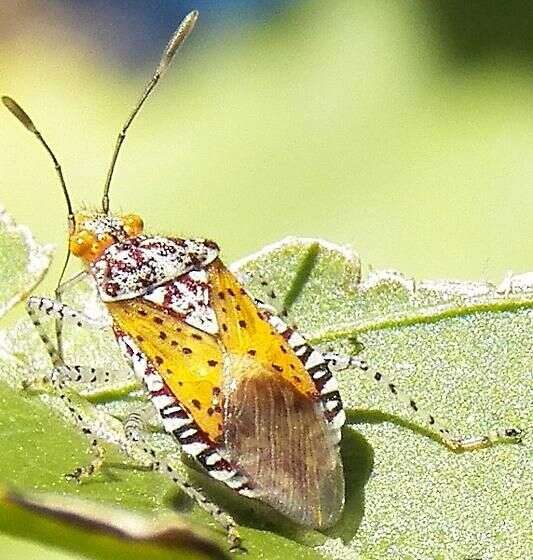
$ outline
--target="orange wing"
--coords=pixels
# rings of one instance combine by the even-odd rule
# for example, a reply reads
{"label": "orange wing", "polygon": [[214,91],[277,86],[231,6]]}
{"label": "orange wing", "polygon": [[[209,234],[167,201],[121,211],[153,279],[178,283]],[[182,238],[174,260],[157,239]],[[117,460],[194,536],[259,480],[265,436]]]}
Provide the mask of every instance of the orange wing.
{"label": "orange wing", "polygon": [[182,406],[214,443],[220,440],[223,424],[221,395],[223,358],[221,349],[215,337],[185,323],[162,308],[140,299],[111,302],[107,306],[117,326],[131,337],[156,368]]}
{"label": "orange wing", "polygon": [[[221,442],[223,426],[223,413],[224,383],[248,371],[245,363],[259,364],[268,372],[279,376],[308,398],[316,398],[316,388],[305,368],[280,334],[273,330],[233,275],[219,260],[208,268],[211,304],[216,314],[219,327],[219,335],[211,335],[189,325],[160,306],[139,298],[107,303],[107,307],[118,327],[130,336],[156,368],[168,386],[186,410],[213,442]],[[222,371],[228,372],[225,379]]]}
{"label": "orange wing", "polygon": [[[281,377],[291,385],[300,393],[310,398],[316,398],[317,394],[316,388],[309,374],[305,369],[299,359],[281,335],[275,331],[258,309],[254,301],[250,298],[234,276],[218,259],[209,268],[209,284],[211,291],[211,304],[216,314],[219,327],[219,337],[227,355],[234,357],[246,357],[259,364],[268,372]],[[232,368],[232,375],[237,375],[236,368]]]}

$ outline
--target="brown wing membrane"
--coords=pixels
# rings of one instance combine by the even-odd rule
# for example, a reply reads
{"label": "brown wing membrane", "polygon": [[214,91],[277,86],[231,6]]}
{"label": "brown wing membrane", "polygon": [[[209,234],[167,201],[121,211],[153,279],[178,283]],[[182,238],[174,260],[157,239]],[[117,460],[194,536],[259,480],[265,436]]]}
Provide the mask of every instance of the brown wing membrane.
{"label": "brown wing membrane", "polygon": [[344,499],[344,482],[343,471],[337,447],[331,441],[323,415],[317,404],[297,391],[289,382],[245,360],[234,363],[234,368],[245,370],[235,388],[226,394],[226,416],[224,426],[224,438],[230,456],[252,480],[261,499],[293,520],[301,524],[315,528],[325,528],[334,524],[342,511]]}

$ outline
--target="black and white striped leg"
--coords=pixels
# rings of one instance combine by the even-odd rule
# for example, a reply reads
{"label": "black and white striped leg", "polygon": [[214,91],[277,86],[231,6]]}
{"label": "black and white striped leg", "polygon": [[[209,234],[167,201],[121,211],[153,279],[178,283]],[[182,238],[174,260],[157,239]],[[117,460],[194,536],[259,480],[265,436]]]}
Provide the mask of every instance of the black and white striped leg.
{"label": "black and white striped leg", "polygon": [[277,310],[280,315],[285,316],[286,312],[285,310],[279,308],[282,306],[277,293],[273,287],[269,283],[266,279],[262,278],[261,277],[260,284],[263,291],[266,304]]}
{"label": "black and white striped leg", "polygon": [[[49,355],[53,365],[52,375],[41,380],[50,383],[85,435],[91,438],[91,452],[95,457],[87,467],[77,467],[67,478],[79,481],[95,473],[100,469],[104,459],[104,450],[98,442],[96,435],[91,428],[91,420],[85,416],[83,411],[67,394],[65,388],[70,379],[82,375],[81,368],[77,371],[65,365],[58,350],[48,336],[41,323],[40,317],[45,316],[51,317],[61,321],[66,318],[73,319],[79,327],[90,325],[94,326],[94,321],[73,310],[59,302],[45,298],[31,297],[26,304],[27,311]],[[27,389],[32,386],[33,382],[23,382],[23,387]]]}
{"label": "black and white striped leg", "polygon": [[57,364],[50,375],[40,375],[32,379],[27,379],[23,380],[22,385],[23,390],[40,392],[50,385],[53,376],[62,387],[68,387],[82,393],[93,386],[100,389],[111,383],[112,380],[123,376],[122,372],[88,366]]}
{"label": "black and white striped leg", "polygon": [[106,391],[108,387],[116,387],[117,380],[120,380],[121,386],[126,387],[131,391],[140,389],[141,387],[137,380],[133,376],[126,378],[128,385],[124,385],[125,376],[123,370],[110,370],[103,368],[96,368],[89,366],[59,364],[44,376],[41,372],[32,378],[26,378],[22,380],[22,390],[32,394],[48,393],[52,390],[66,390],[67,388],[86,397]]}
{"label": "black and white striped leg", "polygon": [[101,468],[103,464],[105,455],[105,451],[96,434],[91,428],[91,419],[87,418],[81,409],[66,393],[64,387],[64,382],[61,378],[61,373],[54,369],[54,373],[49,379],[56,390],[59,397],[71,414],[76,423],[80,428],[82,433],[91,439],[90,451],[93,456],[92,460],[87,467],[78,467],[64,476],[69,480],[73,480],[79,482],[97,473]]}
{"label": "black and white striped leg", "polygon": [[143,413],[135,411],[130,413],[125,420],[123,424],[126,437],[129,442],[135,443],[141,441],[142,437],[142,433],[146,428],[146,424],[143,418]]}
{"label": "black and white striped leg", "polygon": [[65,365],[60,368],[63,373],[63,380],[70,385],[86,388],[92,385],[99,386],[104,386],[110,383],[112,379],[115,379],[123,373],[116,370],[110,370],[103,368],[97,368],[89,366],[73,365]]}
{"label": "black and white striped leg", "polygon": [[129,414],[124,423],[124,430],[128,442],[124,447],[123,451],[128,455],[135,455],[134,450],[130,447],[135,446],[142,448],[143,452],[150,457],[151,463],[151,468],[163,474],[168,477],[194,501],[203,509],[212,516],[217,523],[222,526],[225,531],[232,551],[244,550],[241,544],[242,541],[235,522],[232,517],[211,501],[198,489],[185,480],[168,462],[164,461],[152,447],[148,445],[143,433],[145,430],[145,422],[142,413],[134,412]]}
{"label": "black and white striped leg", "polygon": [[[105,449],[102,442],[95,438],[91,442],[90,451],[94,458],[87,466],[79,466],[70,473],[64,476],[68,479],[79,483],[98,473],[104,464],[105,454]],[[137,461],[139,457],[139,453],[135,453],[131,446],[140,440],[140,433],[144,428],[144,424],[141,414],[137,412],[131,412],[123,423],[124,432],[126,437],[127,443],[119,443],[119,446],[126,455]],[[149,469],[154,469],[153,463],[151,458],[143,466]],[[82,416],[78,415],[76,418],[80,424],[84,421]],[[76,415],[74,408],[70,408],[71,412]],[[88,433],[85,428],[84,433]]]}
{"label": "black and white striped leg", "polygon": [[[57,301],[45,298],[33,297],[27,301],[27,311],[49,355],[53,365],[52,373],[40,381],[50,382],[56,392],[86,436],[91,438],[91,452],[94,458],[87,467],[78,467],[73,472],[66,475],[68,479],[80,481],[98,472],[103,463],[105,454],[102,446],[91,428],[91,419],[86,417],[82,409],[67,395],[66,387],[69,383],[86,381],[90,383],[104,382],[112,376],[109,371],[83,366],[69,366],[64,363],[58,349],[49,338],[41,323],[41,317],[51,317],[61,322],[65,320],[72,320],[79,327],[102,328],[102,322],[93,320]],[[33,382],[27,383],[22,386],[27,389],[32,387]]]}
{"label": "black and white striped leg", "polygon": [[[215,504],[209,501],[205,495],[188,482],[167,462],[158,456],[158,454],[146,441],[143,434],[145,430],[145,423],[142,412],[131,412],[123,423],[124,428],[125,440],[119,443],[119,447],[124,454],[138,462],[140,450],[147,460],[143,460],[143,467],[147,467],[168,477],[215,520],[225,531],[232,551],[244,550],[241,545],[242,541],[235,522],[232,517]],[[88,465],[78,467],[68,474],[64,476],[68,479],[80,483],[84,480],[98,473],[103,465],[105,457],[105,450],[102,444],[94,435],[90,428],[85,426],[81,428],[84,434],[92,437],[90,450],[94,458]],[[74,404],[67,395],[61,394],[60,396],[80,425],[84,426],[84,419]]]}
{"label": "black and white striped leg", "polygon": [[[65,321],[70,321],[80,328],[101,328],[107,325],[107,321],[100,321],[90,318],[58,301],[39,297],[31,297],[27,302],[26,308],[29,316],[46,349],[54,367],[51,377],[53,377],[62,388],[67,382],[91,383],[95,384],[99,383],[106,384],[111,378],[113,373],[106,370],[83,366],[69,366],[64,363],[61,353],[61,349],[50,339],[42,324],[42,318],[52,318],[61,324]],[[34,380],[23,382],[23,388],[27,389],[36,384]],[[51,380],[46,377],[37,381],[46,383]]]}
{"label": "black and white striped leg", "polygon": [[396,384],[392,382],[378,370],[372,369],[364,359],[357,357],[341,355],[327,352],[324,356],[332,370],[340,371],[349,368],[356,368],[384,387],[395,399],[403,403],[410,412],[423,420],[427,427],[438,436],[442,443],[451,450],[458,452],[471,451],[488,447],[498,443],[517,443],[521,441],[522,431],[516,428],[508,428],[492,431],[485,435],[477,436],[453,436],[447,428],[430,413],[421,408],[413,398],[407,396],[400,391]]}
{"label": "black and white striped leg", "polygon": [[250,296],[258,303],[263,304],[273,311],[273,313],[279,314],[281,310],[278,308],[282,305],[277,293],[271,284],[262,273],[243,273],[239,271],[233,271],[233,272],[240,283],[245,287],[253,282],[251,281],[257,282],[260,286],[261,298],[256,298],[248,292]]}

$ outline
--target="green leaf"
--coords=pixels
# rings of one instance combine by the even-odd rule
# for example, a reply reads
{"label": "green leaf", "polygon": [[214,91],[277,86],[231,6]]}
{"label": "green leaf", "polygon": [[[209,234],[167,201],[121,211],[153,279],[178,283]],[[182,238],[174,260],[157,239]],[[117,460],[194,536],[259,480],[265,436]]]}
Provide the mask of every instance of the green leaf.
{"label": "green leaf", "polygon": [[[529,425],[527,377],[533,366],[531,347],[533,292],[531,275],[509,277],[499,288],[483,282],[415,282],[395,272],[373,272],[361,282],[359,259],[349,250],[317,240],[290,239],[267,248],[232,267],[261,298],[265,279],[303,332],[317,345],[329,345],[346,352],[358,352],[363,344],[365,358],[458,434],[478,434],[499,427]],[[397,557],[450,558],[473,557],[507,558],[527,556],[528,519],[527,436],[524,445],[502,445],[471,453],[453,454],[431,437],[375,383],[351,369],[338,375],[349,423],[343,432],[342,452],[347,480],[346,511],[340,523],[324,535],[295,527],[256,502],[239,498],[181,462],[170,439],[153,425],[153,443],[175,467],[203,486],[211,497],[237,517],[251,558],[384,558]],[[22,322],[0,335],[0,379],[4,384],[0,414],[0,437],[4,443],[4,457],[0,465],[0,479],[26,491],[45,490],[63,496],[74,494],[97,503],[118,506],[134,514],[167,513],[177,508],[192,526],[209,533],[223,547],[224,537],[206,514],[175,500],[177,492],[165,478],[127,466],[132,463],[111,450],[105,471],[79,487],[63,481],[62,474],[88,461],[87,444],[54,394],[20,392],[22,379],[44,373],[50,364],[30,324]],[[80,387],[78,401],[105,439],[116,442],[122,437],[119,419],[144,403],[108,332],[85,333],[65,332],[65,352],[72,363],[99,365],[117,370],[110,384],[87,392]],[[94,292],[87,285],[70,294],[70,302],[93,315],[99,310]]]}
{"label": "green leaf", "polygon": [[50,257],[52,250],[52,246],[41,246],[35,242],[31,233],[27,227],[16,225],[0,205],[0,318],[15,304],[24,299],[43,277],[50,263]]}
{"label": "green leaf", "polygon": [[77,499],[43,495],[31,496],[10,491],[0,491],[0,529],[7,532],[27,538],[32,537],[51,544],[63,541],[66,548],[93,558],[115,560],[126,560],[132,557],[156,560],[167,560],[176,559],[177,555],[184,560],[204,560],[212,558],[223,560],[229,558],[218,545],[194,532],[176,516],[170,516],[165,520],[153,520],[116,508],[104,507]]}

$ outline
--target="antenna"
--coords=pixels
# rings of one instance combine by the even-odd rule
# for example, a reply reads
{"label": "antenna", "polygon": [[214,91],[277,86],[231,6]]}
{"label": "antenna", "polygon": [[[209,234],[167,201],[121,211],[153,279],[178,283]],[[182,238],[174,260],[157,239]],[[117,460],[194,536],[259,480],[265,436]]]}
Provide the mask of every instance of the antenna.
{"label": "antenna", "polygon": [[[2,96],[2,102],[6,107],[29,131],[33,133],[44,147],[50,156],[54,164],[55,169],[59,178],[67,206],[69,231],[74,230],[74,214],[71,201],[68,192],[61,167],[54,153],[28,115],[15,100],[7,96]],[[63,278],[69,261],[70,251],[67,251],[67,255],[63,267],[58,283],[59,286]]]}
{"label": "antenna", "polygon": [[31,132],[35,135],[51,157],[53,161],[55,169],[58,175],[66,202],[68,211],[69,221],[74,215],[71,202],[64,179],[61,167],[55,155],[28,115],[15,100],[7,96],[2,96],[2,102],[11,113]]}
{"label": "antenna", "polygon": [[119,133],[112,158],[109,170],[107,174],[102,201],[102,209],[105,214],[109,213],[109,194],[110,186],[115,166],[120,150],[128,129],[144,103],[155,87],[161,78],[168,69],[177,51],[191,33],[195,25],[199,15],[199,11],[190,11],[181,22],[167,44],[155,73],[147,84],[142,94],[130,115]]}

